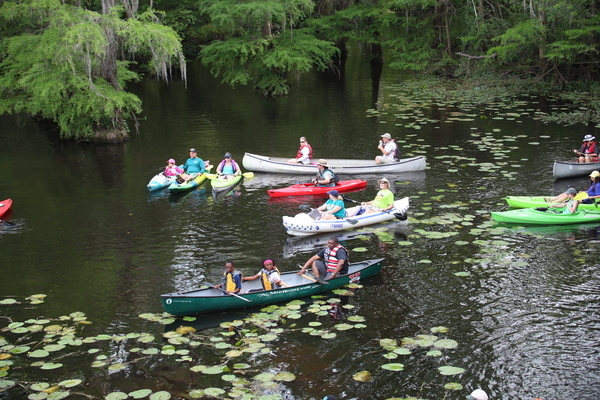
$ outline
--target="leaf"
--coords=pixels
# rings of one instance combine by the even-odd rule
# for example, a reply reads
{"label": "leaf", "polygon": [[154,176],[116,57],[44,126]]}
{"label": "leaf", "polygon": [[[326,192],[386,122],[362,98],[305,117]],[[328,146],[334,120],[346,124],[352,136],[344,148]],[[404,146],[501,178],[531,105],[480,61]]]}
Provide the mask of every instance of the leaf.
{"label": "leaf", "polygon": [[367,371],[361,371],[357,373],[356,372],[353,376],[353,379],[360,382],[368,382],[372,380],[373,379],[372,376],[371,372]]}
{"label": "leaf", "polygon": [[40,368],[44,370],[51,370],[59,368],[63,366],[63,364],[59,363],[44,363]]}
{"label": "leaf", "polygon": [[171,399],[172,395],[169,392],[165,391],[154,392],[150,397],[150,400],[167,400]]}
{"label": "leaf", "polygon": [[462,368],[449,366],[441,366],[443,367],[438,367],[438,369],[442,375],[456,375],[464,373],[466,371]]}
{"label": "leaf", "polygon": [[398,363],[388,363],[390,364],[385,364],[381,366],[381,368],[392,371],[400,371],[404,370],[404,364]]}
{"label": "leaf", "polygon": [[58,385],[64,387],[68,388],[76,386],[82,383],[83,381],[80,379],[68,379],[70,380],[65,380],[58,383]]}
{"label": "leaf", "polygon": [[127,399],[128,395],[126,393],[120,392],[112,392],[105,396],[105,400],[122,400]]}

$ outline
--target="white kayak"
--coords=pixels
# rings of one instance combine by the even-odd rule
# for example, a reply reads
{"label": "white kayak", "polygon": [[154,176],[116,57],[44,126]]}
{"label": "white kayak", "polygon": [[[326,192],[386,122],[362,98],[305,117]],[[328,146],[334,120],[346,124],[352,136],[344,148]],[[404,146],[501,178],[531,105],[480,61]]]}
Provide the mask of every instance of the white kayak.
{"label": "white kayak", "polygon": [[172,177],[167,176],[162,172],[153,177],[147,185],[148,190],[151,191],[157,190],[168,186],[175,182],[176,176],[172,176]]}
{"label": "white kayak", "polygon": [[334,232],[361,227],[382,222],[389,221],[395,218],[404,216],[409,207],[409,198],[405,197],[394,202],[394,208],[386,212],[365,213],[357,216],[352,216],[357,213],[361,206],[357,206],[346,209],[348,217],[344,219],[330,220],[315,220],[306,213],[300,213],[293,217],[283,216],[283,224],[288,234],[295,236],[307,236],[321,233]]}

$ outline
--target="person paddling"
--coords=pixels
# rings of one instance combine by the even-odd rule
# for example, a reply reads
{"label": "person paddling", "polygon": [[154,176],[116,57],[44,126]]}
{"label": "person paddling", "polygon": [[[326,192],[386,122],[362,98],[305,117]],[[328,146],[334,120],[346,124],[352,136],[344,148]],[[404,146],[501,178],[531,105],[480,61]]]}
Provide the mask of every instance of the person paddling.
{"label": "person paddling", "polygon": [[308,267],[311,266],[313,274],[318,280],[322,275],[327,280],[348,274],[349,260],[348,251],[341,245],[336,237],[331,237],[328,241],[326,247],[310,258],[298,272],[299,275],[304,275]]}
{"label": "person paddling", "polygon": [[287,285],[281,281],[281,276],[279,271],[276,265],[274,260],[270,259],[265,259],[263,262],[263,268],[256,275],[249,277],[243,277],[242,281],[248,281],[253,280],[260,279],[264,290],[270,290],[279,288]]}
{"label": "person paddling", "polygon": [[223,294],[236,294],[241,291],[242,285],[243,275],[239,271],[235,270],[234,261],[226,261],[225,266],[225,270],[221,279],[222,283],[214,286],[216,288],[221,288],[224,290]]}
{"label": "person paddling", "polygon": [[394,206],[394,197],[393,193],[390,189],[390,183],[387,178],[383,178],[379,180],[379,185],[380,189],[377,194],[374,200],[367,202],[360,203],[363,207],[364,205],[367,213],[386,211],[392,209]]}
{"label": "person paddling", "polygon": [[317,166],[318,171],[314,180],[315,185],[321,187],[331,187],[335,186],[335,176],[333,172],[329,168],[328,161],[324,159],[319,159]]}
{"label": "person paddling", "polygon": [[218,166],[216,171],[219,176],[223,178],[228,179],[236,175],[240,175],[241,171],[237,163],[232,158],[232,153],[226,152],[223,159]]}
{"label": "person paddling", "polygon": [[197,152],[195,148],[191,148],[189,151],[190,157],[186,162],[183,167],[184,173],[180,175],[183,179],[183,180],[188,181],[192,179],[197,175],[205,172],[205,164],[203,160],[197,156]]}

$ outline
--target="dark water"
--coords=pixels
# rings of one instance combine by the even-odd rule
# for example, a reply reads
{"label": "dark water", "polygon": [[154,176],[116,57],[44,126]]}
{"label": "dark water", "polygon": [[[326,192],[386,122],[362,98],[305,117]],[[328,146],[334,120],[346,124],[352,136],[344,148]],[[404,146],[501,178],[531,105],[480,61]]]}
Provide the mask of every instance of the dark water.
{"label": "dark water", "polygon": [[[265,99],[244,88],[235,90],[217,83],[198,65],[191,67],[187,91],[181,82],[162,84],[147,80],[133,89],[143,100],[145,110],[139,129],[126,144],[96,145],[58,142],[26,118],[1,117],[0,200],[11,196],[15,203],[8,220],[16,225],[0,224],[0,262],[3,276],[0,295],[19,299],[39,292],[48,295],[45,303],[37,306],[1,306],[1,313],[18,321],[43,315],[52,318],[82,310],[93,323],[86,334],[153,331],[160,335],[162,327],[139,318],[138,314],[161,311],[159,294],[194,288],[204,280],[218,281],[225,259],[232,259],[246,276],[256,273],[263,258],[275,257],[283,270],[293,270],[323,246],[328,237],[290,238],[283,231],[280,216],[298,213],[302,204],[318,205],[323,199],[269,199],[265,189],[293,184],[307,177],[258,174],[233,192],[214,199],[208,186],[177,196],[164,191],[149,194],[144,186],[169,157],[183,163],[191,146],[199,149],[199,156],[216,164],[227,150],[241,163],[243,152],[293,157],[300,136],[306,136],[320,158],[375,158],[378,136],[386,132],[401,140],[403,155],[427,154],[427,171],[391,176],[398,196],[412,197],[409,224],[395,222],[341,237],[348,249],[366,248],[365,252],[351,252],[353,259],[386,257],[383,274],[349,299],[352,315],[364,316],[366,328],[339,332],[335,340],[325,340],[297,333],[282,334],[271,352],[254,360],[262,370],[288,370],[298,378],[276,392],[288,399],[320,398],[328,393],[351,399],[379,399],[413,397],[428,399],[461,399],[477,387],[483,387],[493,399],[596,399],[599,395],[600,284],[597,226],[530,228],[502,226],[489,221],[489,211],[506,209],[501,197],[513,194],[555,194],[570,186],[585,189],[586,177],[554,182],[551,174],[552,160],[565,158],[586,133],[600,134],[594,127],[543,125],[534,116],[549,109],[532,98],[473,109],[468,103],[425,105],[408,97],[401,77],[386,69],[377,92],[373,90],[370,71],[351,56],[343,82],[319,73],[299,80],[287,98]],[[177,364],[117,374],[103,374],[89,367],[91,360],[82,356],[76,365],[93,395],[147,388],[181,393],[194,388],[224,385],[211,376],[189,376]],[[425,356],[426,349],[395,360],[384,359],[379,339],[413,337],[440,325],[450,329],[446,335],[460,344],[440,357]],[[19,375],[9,370],[11,379],[55,381],[73,376],[58,371]],[[377,176],[368,176],[369,188],[351,196],[364,201],[373,198]],[[436,368],[447,365],[465,368],[465,374],[442,377]],[[379,367],[390,361],[407,365],[403,372],[387,372]],[[351,376],[364,369],[373,373],[371,382],[356,382]],[[460,382],[465,389],[451,392],[442,387],[449,382]],[[196,322],[217,325],[223,316],[212,316]],[[212,355],[199,355],[208,365]],[[14,391],[3,396],[18,398]]]}

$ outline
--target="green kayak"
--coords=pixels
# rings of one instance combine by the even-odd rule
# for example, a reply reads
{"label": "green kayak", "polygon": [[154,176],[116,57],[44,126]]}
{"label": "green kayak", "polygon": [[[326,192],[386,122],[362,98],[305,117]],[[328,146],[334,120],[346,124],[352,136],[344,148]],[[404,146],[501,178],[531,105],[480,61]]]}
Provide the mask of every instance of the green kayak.
{"label": "green kayak", "polygon": [[[507,196],[505,199],[508,204],[511,208],[524,208],[547,207],[550,205],[558,204],[545,201],[551,197],[533,196]],[[593,203],[591,204],[580,204],[578,208],[581,209],[598,209],[598,203]]]}
{"label": "green kayak", "polygon": [[219,192],[226,191],[231,188],[238,184],[242,180],[242,175],[228,175],[225,177],[217,176],[209,181],[212,187],[215,192]]}
{"label": "green kayak", "polygon": [[561,225],[600,222],[600,210],[579,210],[572,214],[562,214],[563,209],[557,208],[551,208],[545,211],[539,211],[534,208],[519,209],[501,212],[492,212],[491,215],[494,220],[498,222],[512,223],[526,225]]}
{"label": "green kayak", "polygon": [[197,187],[204,182],[207,178],[207,174],[213,166],[211,164],[205,168],[206,172],[205,173],[197,174],[195,178],[187,182],[180,184],[173,182],[169,187],[170,192],[180,192],[187,191],[193,189]]}
{"label": "green kayak", "polygon": [[349,273],[320,283],[308,272],[299,276],[296,271],[283,272],[280,279],[288,286],[277,289],[264,291],[259,280],[244,281],[239,295],[223,295],[221,291],[208,286],[190,291],[172,293],[161,295],[161,300],[165,311],[173,315],[188,315],[218,311],[223,311],[288,301],[313,295],[338,288],[349,283],[357,283],[380,272],[384,259],[376,259],[353,263],[349,267]]}

